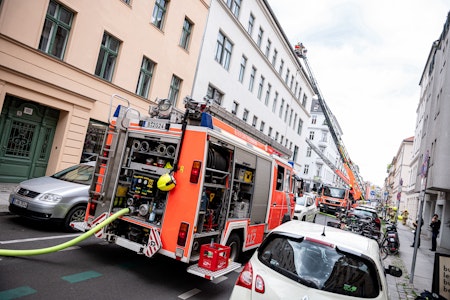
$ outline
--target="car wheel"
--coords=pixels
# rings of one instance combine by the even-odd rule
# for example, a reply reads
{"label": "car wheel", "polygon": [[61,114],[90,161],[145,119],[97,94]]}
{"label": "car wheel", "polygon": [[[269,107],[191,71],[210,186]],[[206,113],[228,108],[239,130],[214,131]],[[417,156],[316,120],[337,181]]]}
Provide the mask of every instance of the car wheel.
{"label": "car wheel", "polygon": [[241,252],[241,241],[239,237],[236,233],[232,233],[228,239],[226,245],[230,247],[230,258],[232,261],[236,261],[239,259]]}
{"label": "car wheel", "polygon": [[71,222],[80,222],[84,221],[86,210],[86,206],[75,206],[69,211],[64,220],[64,229],[68,231],[74,231],[73,229],[70,225]]}
{"label": "car wheel", "polygon": [[303,216],[302,221],[306,221],[306,216]]}
{"label": "car wheel", "polygon": [[312,221],[314,224],[316,221],[316,215],[315,213]]}

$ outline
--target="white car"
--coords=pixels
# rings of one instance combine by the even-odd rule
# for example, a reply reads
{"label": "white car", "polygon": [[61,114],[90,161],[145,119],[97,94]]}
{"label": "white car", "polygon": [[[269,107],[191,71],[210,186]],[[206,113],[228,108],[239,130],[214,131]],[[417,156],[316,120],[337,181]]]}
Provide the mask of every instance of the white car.
{"label": "white car", "polygon": [[315,203],[315,195],[306,193],[301,196],[302,197],[297,197],[295,198],[296,202],[294,211],[294,215],[293,219],[296,220],[312,222],[314,223],[318,212],[318,210]]}
{"label": "white car", "polygon": [[330,299],[389,299],[387,282],[385,273],[398,277],[402,275],[401,269],[391,266],[385,269],[381,262],[377,241],[349,232],[327,226],[294,220],[283,224],[271,231],[243,269],[238,278],[232,292],[230,299],[319,299],[323,300]]}

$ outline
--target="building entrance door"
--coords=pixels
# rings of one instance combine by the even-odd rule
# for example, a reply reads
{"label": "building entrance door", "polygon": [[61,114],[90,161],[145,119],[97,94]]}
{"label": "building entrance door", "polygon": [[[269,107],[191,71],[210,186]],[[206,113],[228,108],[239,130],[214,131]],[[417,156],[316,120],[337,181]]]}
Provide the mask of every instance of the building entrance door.
{"label": "building entrance door", "polygon": [[59,111],[30,101],[26,101],[13,96],[7,95],[0,116],[0,131],[2,134],[0,137],[0,182],[19,182],[31,178],[44,176],[46,171],[56,127],[59,117]]}

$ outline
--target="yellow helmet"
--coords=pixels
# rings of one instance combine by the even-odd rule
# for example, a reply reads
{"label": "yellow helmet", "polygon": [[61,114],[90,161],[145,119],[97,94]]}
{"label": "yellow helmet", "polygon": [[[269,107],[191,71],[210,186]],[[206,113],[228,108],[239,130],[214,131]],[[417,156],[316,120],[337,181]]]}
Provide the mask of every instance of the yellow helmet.
{"label": "yellow helmet", "polygon": [[168,191],[172,190],[175,186],[176,185],[176,181],[174,177],[171,174],[167,173],[162,175],[161,175],[157,182],[157,187],[162,191]]}

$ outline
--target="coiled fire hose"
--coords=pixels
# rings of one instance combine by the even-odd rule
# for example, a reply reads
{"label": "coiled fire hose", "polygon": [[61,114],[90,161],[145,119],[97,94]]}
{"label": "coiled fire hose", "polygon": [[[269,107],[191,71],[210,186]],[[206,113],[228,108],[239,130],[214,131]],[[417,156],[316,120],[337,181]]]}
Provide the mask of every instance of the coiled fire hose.
{"label": "coiled fire hose", "polygon": [[59,251],[66,248],[70,247],[84,240],[93,235],[98,231],[118,218],[130,212],[130,208],[124,208],[109,217],[88,231],[77,237],[73,239],[62,244],[50,247],[38,249],[24,250],[0,249],[0,256],[29,256],[46,254]]}

